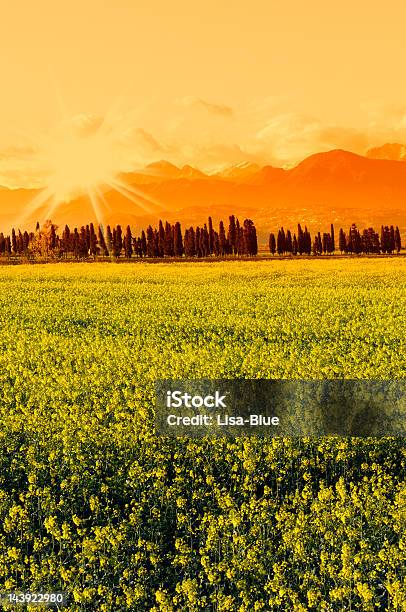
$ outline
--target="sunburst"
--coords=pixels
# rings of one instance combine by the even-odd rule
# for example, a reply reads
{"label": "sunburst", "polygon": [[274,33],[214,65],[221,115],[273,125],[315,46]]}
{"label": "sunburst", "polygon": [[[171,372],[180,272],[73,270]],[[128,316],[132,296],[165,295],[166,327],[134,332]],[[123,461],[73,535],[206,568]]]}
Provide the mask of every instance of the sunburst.
{"label": "sunburst", "polygon": [[150,213],[155,213],[164,207],[159,201],[127,181],[123,175],[128,168],[128,161],[124,161],[120,148],[120,130],[124,127],[115,125],[114,119],[109,112],[103,120],[86,115],[78,115],[66,120],[51,134],[47,136],[40,135],[31,137],[36,149],[38,166],[42,168],[45,186],[28,204],[21,215],[15,221],[15,225],[19,227],[36,214],[41,223],[50,218],[60,206],[84,195],[87,197],[98,224],[104,224],[104,212],[110,207],[103,193],[109,189],[121,194],[139,210]]}

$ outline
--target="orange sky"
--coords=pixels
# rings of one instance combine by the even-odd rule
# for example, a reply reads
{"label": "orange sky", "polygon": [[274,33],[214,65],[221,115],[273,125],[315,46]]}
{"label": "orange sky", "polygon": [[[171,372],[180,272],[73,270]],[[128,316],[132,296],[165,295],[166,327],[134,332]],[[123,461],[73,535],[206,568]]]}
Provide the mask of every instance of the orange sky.
{"label": "orange sky", "polygon": [[[128,170],[163,157],[179,164],[190,163],[207,170],[246,160],[277,164],[292,164],[313,152],[339,147],[363,153],[368,147],[390,141],[406,142],[406,81],[404,77],[406,5],[403,0],[388,0],[384,3],[361,0],[344,0],[334,5],[323,0],[293,1],[254,0],[250,2],[165,0],[15,0],[4,4],[0,24],[0,70],[2,85],[0,124],[0,184],[10,186],[43,185],[55,150],[69,164],[69,154],[59,146],[68,133],[81,140],[99,129],[103,122],[104,142],[115,170]],[[103,164],[111,163],[103,153]]]}

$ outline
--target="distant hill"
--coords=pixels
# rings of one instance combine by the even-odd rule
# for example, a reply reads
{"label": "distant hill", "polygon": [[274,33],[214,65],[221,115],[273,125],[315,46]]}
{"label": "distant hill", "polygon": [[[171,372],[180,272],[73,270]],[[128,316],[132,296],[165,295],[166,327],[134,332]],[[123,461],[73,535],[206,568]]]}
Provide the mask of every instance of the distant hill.
{"label": "distant hill", "polygon": [[221,171],[217,172],[216,175],[222,178],[234,180],[243,180],[253,175],[260,170],[260,166],[255,163],[244,161],[246,162],[241,162],[226,168]]}
{"label": "distant hill", "polygon": [[[103,192],[104,201],[99,202],[105,224],[122,223],[138,229],[151,223],[156,224],[159,218],[185,223],[202,224],[210,214],[214,220],[226,219],[229,214],[253,218],[262,237],[280,225],[293,227],[299,222],[308,224],[309,228],[322,229],[332,222],[345,227],[354,222],[361,226],[379,226],[383,223],[397,223],[405,236],[406,230],[406,166],[404,162],[360,156],[343,150],[334,150],[311,155],[293,168],[285,169],[268,166],[259,169],[255,164],[239,164],[221,173],[209,175],[189,166],[180,168],[166,161],[155,162],[138,172],[123,174],[121,179],[139,195],[132,195],[126,190],[117,191],[105,186]],[[0,188],[0,231],[8,231],[19,214],[38,192],[34,190]],[[62,204],[52,214],[52,218],[59,226],[67,223],[74,227],[96,219],[91,205],[86,195]],[[36,221],[46,211],[43,207],[28,216],[23,226],[33,228]]]}

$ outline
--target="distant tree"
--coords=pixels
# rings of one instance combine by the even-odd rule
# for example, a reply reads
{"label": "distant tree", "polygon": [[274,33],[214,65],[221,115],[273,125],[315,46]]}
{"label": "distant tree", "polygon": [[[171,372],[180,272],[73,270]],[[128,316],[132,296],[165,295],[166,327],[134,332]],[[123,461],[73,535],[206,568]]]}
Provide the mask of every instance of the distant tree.
{"label": "distant tree", "polygon": [[298,251],[298,242],[296,236],[296,234],[294,234],[292,244],[292,253],[293,255],[297,255]]}
{"label": "distant tree", "polygon": [[300,224],[298,224],[298,251],[301,256],[305,251],[304,234]]}
{"label": "distant tree", "polygon": [[113,252],[115,257],[120,257],[123,247],[122,230],[121,225],[117,225],[115,229],[113,231]]}
{"label": "distant tree", "polygon": [[182,257],[184,249],[183,248],[183,241],[182,237],[181,226],[179,222],[176,222],[174,226],[173,233],[173,244],[174,256],[178,257]]}
{"label": "distant tree", "polygon": [[256,255],[258,251],[257,237],[256,230],[254,223],[251,219],[245,219],[243,226],[243,235],[244,253],[248,255]]}
{"label": "distant tree", "polygon": [[200,234],[201,246],[202,256],[205,257],[209,256],[210,252],[209,245],[209,234],[208,229],[206,224],[204,224],[204,226],[201,230]]}
{"label": "distant tree", "polygon": [[196,255],[199,259],[200,258],[202,257],[201,242],[200,233],[201,231],[199,226],[197,226],[195,232],[195,237]]}
{"label": "distant tree", "polygon": [[163,226],[162,220],[159,220],[158,234],[157,239],[158,237],[157,246],[157,252],[156,256],[159,257],[163,257],[165,253],[166,232]]}
{"label": "distant tree", "polygon": [[330,251],[328,252],[334,252],[335,250],[335,239],[334,226],[331,222],[330,235],[331,236]]}
{"label": "distant tree", "polygon": [[234,214],[229,217],[229,226],[227,238],[230,246],[232,254],[236,254],[237,252],[237,231],[235,218]]}
{"label": "distant tree", "polygon": [[18,250],[17,249],[17,244],[16,233],[14,228],[12,228],[12,237],[11,241],[12,247],[12,252],[15,254],[17,254]]}
{"label": "distant tree", "polygon": [[78,231],[76,227],[74,228],[73,237],[73,253],[75,258],[79,258],[80,254],[80,239]]}
{"label": "distant tree", "polygon": [[212,219],[210,215],[208,218],[208,237],[209,255],[213,254],[214,250],[214,233]]}
{"label": "distant tree", "polygon": [[72,250],[71,247],[71,239],[70,230],[67,224],[65,227],[62,234],[61,249],[62,254],[66,255]]}
{"label": "distant tree", "polygon": [[155,247],[154,232],[150,224],[147,229],[146,235],[147,247],[147,257],[152,258],[156,256],[155,251]]}
{"label": "distant tree", "polygon": [[279,255],[281,255],[286,252],[286,241],[285,234],[283,226],[278,232],[277,243],[277,251]]}
{"label": "distant tree", "polygon": [[51,224],[50,230],[49,241],[49,248],[51,251],[55,251],[57,239],[55,225]]}
{"label": "distant tree", "polygon": [[106,244],[107,250],[109,255],[113,255],[113,237],[110,225],[107,225],[106,232]]}
{"label": "distant tree", "polygon": [[89,250],[90,254],[94,257],[96,257],[98,250],[98,242],[97,235],[96,235],[93,223],[90,223],[89,228]]}
{"label": "distant tree", "polygon": [[287,253],[292,253],[293,246],[291,233],[289,229],[288,229],[286,233],[285,247]]}
{"label": "distant tree", "polygon": [[340,228],[339,235],[339,249],[341,253],[346,252],[347,250],[347,245],[346,236],[342,228]]}
{"label": "distant tree", "polygon": [[398,254],[400,251],[402,246],[401,242],[401,238],[399,228],[396,226],[394,237],[395,248]]}
{"label": "distant tree", "polygon": [[142,230],[141,237],[141,245],[140,243],[141,251],[141,256],[145,257],[147,253],[147,246],[146,235],[144,231],[145,230]]}
{"label": "distant tree", "polygon": [[227,242],[224,225],[223,221],[220,221],[219,226],[219,251],[221,256],[223,256],[227,254]]}
{"label": "distant tree", "polygon": [[185,255],[187,257],[195,257],[196,255],[195,233],[193,227],[191,227],[185,231],[184,245]]}
{"label": "distant tree", "polygon": [[29,235],[27,231],[24,231],[23,238],[23,252],[26,256],[29,252],[29,245],[30,239]]}
{"label": "distant tree", "polygon": [[129,225],[127,225],[123,245],[124,247],[125,257],[129,259],[132,257],[133,252],[132,235],[131,230]]}
{"label": "distant tree", "polygon": [[274,255],[276,251],[276,244],[275,235],[272,233],[270,233],[269,238],[269,250],[272,255]]}
{"label": "distant tree", "polygon": [[99,225],[98,230],[98,242],[100,246],[101,252],[103,256],[107,256],[110,254],[109,253],[104,235],[103,225]]}
{"label": "distant tree", "polygon": [[359,254],[362,252],[362,244],[361,237],[356,225],[352,223],[352,225],[349,232],[349,240],[350,250],[352,253]]}
{"label": "distant tree", "polygon": [[213,252],[216,257],[217,257],[220,255],[219,236],[218,232],[214,231],[213,242]]}
{"label": "distant tree", "polygon": [[51,244],[55,244],[55,238],[57,226],[53,224],[50,220],[47,220],[42,227],[37,233],[34,238],[32,248],[34,254],[43,257],[51,257],[55,256],[54,250],[51,248]]}
{"label": "distant tree", "polygon": [[165,225],[164,248],[164,255],[169,257],[173,257],[174,255],[174,241],[173,228],[169,222],[166,222]]}
{"label": "distant tree", "polygon": [[389,245],[390,253],[394,252],[396,248],[395,237],[395,233],[394,226],[392,225],[390,226],[389,235]]}

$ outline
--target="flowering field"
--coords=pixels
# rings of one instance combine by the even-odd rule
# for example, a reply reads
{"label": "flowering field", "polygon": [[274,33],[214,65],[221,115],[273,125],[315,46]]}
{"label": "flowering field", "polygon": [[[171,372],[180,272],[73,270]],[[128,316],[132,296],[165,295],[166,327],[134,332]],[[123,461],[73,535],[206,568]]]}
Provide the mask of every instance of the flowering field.
{"label": "flowering field", "polygon": [[406,260],[392,259],[155,264],[52,264],[0,268],[0,590],[65,591],[69,594],[68,610],[191,610],[406,610],[406,526],[405,441],[369,438],[168,440],[153,435],[155,378],[402,378],[406,377]]}

